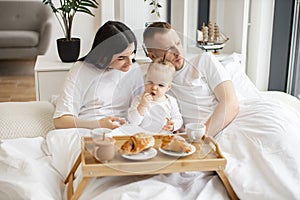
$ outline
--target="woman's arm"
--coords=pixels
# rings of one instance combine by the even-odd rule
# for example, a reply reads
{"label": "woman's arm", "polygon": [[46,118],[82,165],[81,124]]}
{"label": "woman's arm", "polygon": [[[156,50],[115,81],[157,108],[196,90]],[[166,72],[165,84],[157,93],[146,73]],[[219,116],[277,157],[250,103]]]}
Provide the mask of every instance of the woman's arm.
{"label": "woman's arm", "polygon": [[225,81],[216,86],[215,90],[214,88],[214,93],[216,97],[219,102],[211,116],[206,123],[206,127],[207,129],[206,134],[210,136],[214,136],[216,135],[222,130],[235,118],[239,111],[239,105],[235,92],[234,88],[231,81]]}
{"label": "woman's arm", "polygon": [[92,129],[101,127],[103,128],[107,128],[114,129],[120,127],[114,122],[121,122],[122,120],[121,118],[117,117],[106,117],[99,120],[83,120],[75,117],[71,115],[64,115],[62,116],[54,119],[54,124],[56,129],[73,128],[83,128]]}

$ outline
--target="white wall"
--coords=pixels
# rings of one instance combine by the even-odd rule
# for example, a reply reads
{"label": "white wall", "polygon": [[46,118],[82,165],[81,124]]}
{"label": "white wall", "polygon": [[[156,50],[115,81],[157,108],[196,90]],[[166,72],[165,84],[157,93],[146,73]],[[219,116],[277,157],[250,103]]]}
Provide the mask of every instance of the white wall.
{"label": "white wall", "polygon": [[246,49],[247,43],[247,35],[248,27],[247,29],[249,6],[249,0],[211,0],[210,19],[213,23],[215,22],[219,25],[220,29],[229,39],[224,48],[221,52],[229,54],[234,52],[239,53],[243,55],[243,64],[247,63],[246,62],[247,48]]}
{"label": "white wall", "polygon": [[259,90],[267,90],[268,86],[269,75],[270,67],[271,49],[272,37],[273,21],[274,9],[274,0],[252,0],[250,18],[249,34],[248,45],[248,50],[247,69],[246,73]]}
{"label": "white wall", "polygon": [[145,2],[142,0],[102,0],[102,5],[101,18],[102,22],[106,22],[108,20],[119,20],[123,22],[132,29],[136,36],[138,41],[137,54],[136,59],[141,60],[147,60],[141,46],[143,41],[142,34],[145,28],[145,22],[162,21],[166,21],[167,15],[167,0],[159,0],[159,3],[163,6],[159,10],[160,14],[160,18],[155,14],[150,14],[153,7],[149,5],[149,0]]}
{"label": "white wall", "polygon": [[229,41],[222,52],[227,53],[237,52],[242,54],[244,57],[245,70],[247,74],[259,90],[267,90],[268,86],[272,36],[272,29],[274,9],[274,0],[211,0],[211,14],[210,18],[218,23],[222,31],[229,37]]}

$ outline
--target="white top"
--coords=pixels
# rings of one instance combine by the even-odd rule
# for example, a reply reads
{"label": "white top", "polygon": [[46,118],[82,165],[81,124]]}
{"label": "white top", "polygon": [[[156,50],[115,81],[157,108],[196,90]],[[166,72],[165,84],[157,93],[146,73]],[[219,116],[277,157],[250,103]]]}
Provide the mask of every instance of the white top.
{"label": "white top", "polygon": [[175,77],[173,81],[173,86],[169,92],[171,95],[177,99],[181,112],[185,124],[193,122],[206,122],[206,121],[214,110],[217,104],[217,100],[213,92],[216,86],[226,80],[230,80],[230,76],[216,57],[209,52],[203,52],[203,53],[187,60],[185,60],[185,64],[183,68],[179,71],[177,71]]}
{"label": "white top", "polygon": [[108,116],[118,116],[127,118],[127,112],[133,98],[137,95],[142,93],[144,89],[144,85],[143,76],[139,66],[135,63],[133,64],[128,72],[124,72],[112,69],[110,70],[105,70],[99,69],[90,64],[83,62],[76,62],[69,72],[65,80],[62,93],[61,94],[57,101],[56,110],[53,117],[56,118],[66,114],[69,114],[82,119],[99,119]]}
{"label": "white top", "polygon": [[148,131],[159,133],[166,124],[167,123],[167,119],[165,118],[170,118],[174,123],[174,131],[178,130],[182,125],[183,123],[182,117],[179,111],[178,105],[176,99],[170,95],[166,95],[167,99],[163,102],[159,102],[151,101],[144,116],[140,115],[137,109],[137,107],[141,101],[142,95],[137,95],[139,96],[135,97],[129,110],[128,118],[129,122],[129,123],[137,125]]}

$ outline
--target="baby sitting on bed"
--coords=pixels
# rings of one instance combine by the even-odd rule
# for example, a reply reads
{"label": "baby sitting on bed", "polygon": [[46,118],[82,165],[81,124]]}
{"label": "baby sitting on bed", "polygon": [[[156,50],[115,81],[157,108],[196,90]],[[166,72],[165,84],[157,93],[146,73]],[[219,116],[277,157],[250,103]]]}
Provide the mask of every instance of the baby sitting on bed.
{"label": "baby sitting on bed", "polygon": [[175,68],[172,63],[164,60],[164,58],[161,58],[154,61],[149,65],[145,79],[145,93],[141,95],[135,97],[130,108],[128,116],[129,123],[137,125],[148,131],[159,133],[170,133],[177,130],[182,126],[183,122],[181,114],[179,110],[177,102],[175,98],[165,93],[171,88],[172,84],[171,83],[175,73]]}

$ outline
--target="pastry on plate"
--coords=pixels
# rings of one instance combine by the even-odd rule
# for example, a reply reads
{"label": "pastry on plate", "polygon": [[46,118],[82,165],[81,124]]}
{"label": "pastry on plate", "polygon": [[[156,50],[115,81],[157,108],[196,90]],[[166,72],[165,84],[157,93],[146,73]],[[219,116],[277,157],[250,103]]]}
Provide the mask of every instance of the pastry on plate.
{"label": "pastry on plate", "polygon": [[122,146],[121,145],[120,152],[122,154],[137,154],[141,152],[154,146],[155,142],[155,141],[154,137],[145,133],[139,132],[141,133],[136,133],[135,135],[131,136],[130,137],[127,141],[126,140]]}
{"label": "pastry on plate", "polygon": [[162,136],[161,143],[162,141],[160,148],[164,150],[171,151],[178,153],[187,153],[191,152],[191,147],[189,143],[182,137],[178,135],[164,135],[166,136]]}

